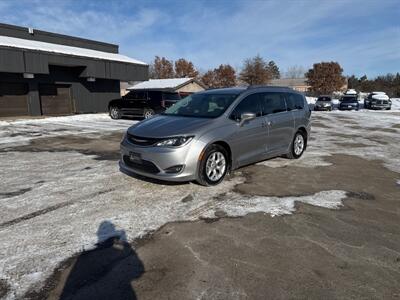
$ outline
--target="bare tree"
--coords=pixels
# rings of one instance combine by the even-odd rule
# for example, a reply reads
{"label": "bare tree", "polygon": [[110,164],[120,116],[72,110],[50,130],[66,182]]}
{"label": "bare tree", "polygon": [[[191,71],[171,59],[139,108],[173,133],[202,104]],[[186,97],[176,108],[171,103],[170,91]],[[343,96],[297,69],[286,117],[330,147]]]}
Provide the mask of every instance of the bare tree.
{"label": "bare tree", "polygon": [[240,80],[250,85],[266,84],[272,79],[272,75],[268,67],[268,65],[265,61],[260,55],[254,56],[256,57],[245,59],[243,67],[240,73]]}
{"label": "bare tree", "polygon": [[306,71],[304,67],[303,66],[296,65],[288,67],[287,72],[286,70],[285,77],[288,78],[304,78]]}

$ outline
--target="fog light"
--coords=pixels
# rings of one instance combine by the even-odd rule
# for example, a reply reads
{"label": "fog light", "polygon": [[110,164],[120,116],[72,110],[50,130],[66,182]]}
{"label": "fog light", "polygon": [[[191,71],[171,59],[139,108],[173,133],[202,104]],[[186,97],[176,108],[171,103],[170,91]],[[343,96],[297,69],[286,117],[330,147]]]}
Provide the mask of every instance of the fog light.
{"label": "fog light", "polygon": [[177,166],[173,166],[168,168],[164,170],[166,174],[167,173],[178,173],[182,171],[184,167],[184,165],[175,165]]}

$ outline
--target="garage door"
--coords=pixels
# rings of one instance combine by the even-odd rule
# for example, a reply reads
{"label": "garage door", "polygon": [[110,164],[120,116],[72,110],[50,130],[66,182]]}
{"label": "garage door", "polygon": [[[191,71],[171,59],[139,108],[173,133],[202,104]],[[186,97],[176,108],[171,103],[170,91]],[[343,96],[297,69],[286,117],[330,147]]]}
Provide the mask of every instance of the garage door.
{"label": "garage door", "polygon": [[0,82],[0,117],[16,116],[29,115],[28,102],[28,85],[23,83],[10,83]]}
{"label": "garage door", "polygon": [[39,90],[41,102],[41,109],[43,115],[65,115],[73,113],[73,107],[71,97],[71,89],[69,85],[40,85]]}

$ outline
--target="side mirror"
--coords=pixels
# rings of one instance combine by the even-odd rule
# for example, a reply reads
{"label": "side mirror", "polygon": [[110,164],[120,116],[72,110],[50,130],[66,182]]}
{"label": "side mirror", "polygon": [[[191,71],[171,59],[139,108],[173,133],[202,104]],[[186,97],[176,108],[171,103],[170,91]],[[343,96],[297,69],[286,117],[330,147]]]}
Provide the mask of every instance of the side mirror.
{"label": "side mirror", "polygon": [[244,113],[241,115],[241,119],[239,125],[241,127],[243,126],[245,122],[256,118],[256,114],[252,113]]}

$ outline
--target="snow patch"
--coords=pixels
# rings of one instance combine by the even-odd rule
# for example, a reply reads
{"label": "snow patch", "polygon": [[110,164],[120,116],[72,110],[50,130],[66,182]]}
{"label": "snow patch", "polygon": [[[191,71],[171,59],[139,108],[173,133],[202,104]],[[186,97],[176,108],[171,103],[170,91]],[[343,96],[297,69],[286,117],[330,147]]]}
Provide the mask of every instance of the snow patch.
{"label": "snow patch", "polygon": [[[243,216],[250,213],[263,212],[272,216],[279,216],[291,214],[295,211],[295,203],[298,202],[331,209],[336,209],[343,206],[342,200],[346,198],[346,192],[339,190],[332,190],[330,191],[323,191],[310,196],[288,197],[269,197],[255,196],[251,197],[232,192],[227,194],[225,197],[229,201],[222,201],[214,208],[218,210],[222,210],[227,213],[228,216],[235,217]],[[212,214],[216,211],[211,211],[204,214],[204,217],[213,217]]]}

